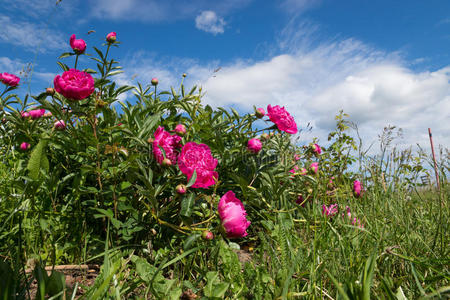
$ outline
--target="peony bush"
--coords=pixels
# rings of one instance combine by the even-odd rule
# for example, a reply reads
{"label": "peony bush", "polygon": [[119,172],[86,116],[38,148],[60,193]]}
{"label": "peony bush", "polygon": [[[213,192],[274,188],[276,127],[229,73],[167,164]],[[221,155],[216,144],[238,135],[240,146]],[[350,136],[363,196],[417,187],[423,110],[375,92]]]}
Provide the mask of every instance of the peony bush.
{"label": "peony bush", "polygon": [[[272,277],[273,287],[264,297],[281,296],[284,290],[277,289],[296,276],[303,278],[307,273],[296,275],[288,272],[291,262],[311,253],[298,253],[304,237],[324,235],[336,232],[350,235],[353,244],[368,237],[364,234],[371,225],[354,205],[363,202],[371,187],[349,168],[356,159],[348,153],[356,147],[355,142],[346,132],[348,125],[342,112],[337,118],[337,129],[329,134],[329,147],[324,147],[318,140],[298,142],[299,134],[305,124],[298,123],[286,108],[278,105],[255,108],[250,112],[214,108],[201,102],[203,90],[195,86],[188,90],[183,84],[168,91],[158,91],[159,80],[156,76],[146,84],[138,83],[134,86],[118,86],[113,77],[123,72],[117,61],[110,57],[119,43],[116,31],[106,35],[104,48],[93,47],[92,57],[84,40],[71,36],[67,48],[73,51],[61,54],[58,63],[62,72],[55,76],[52,87],[46,87],[40,95],[22,99],[11,92],[19,87],[20,78],[12,74],[0,73],[0,81],[6,86],[1,96],[1,124],[2,149],[14,187],[6,186],[0,206],[11,208],[6,214],[19,214],[25,228],[5,224],[3,234],[15,236],[3,248],[8,249],[21,242],[24,230],[36,229],[38,234],[27,235],[26,246],[32,256],[58,265],[97,259],[108,249],[124,249],[136,271],[131,273],[142,282],[154,285],[152,292],[160,298],[168,299],[167,291],[172,290],[177,299],[181,296],[181,279],[192,290],[189,272],[182,273],[180,283],[168,278],[179,268],[170,264],[190,265],[199,279],[195,284],[205,296],[218,299],[227,294],[242,298],[253,296],[242,272],[248,275],[248,280],[266,276],[263,269],[256,267],[251,274],[240,264],[236,251],[248,251],[256,246],[267,247],[257,254],[266,260],[269,242],[273,243],[280,272]],[[215,281],[219,273],[199,271],[198,265],[219,268],[223,282]],[[86,65],[78,64],[79,57],[84,55],[91,60]],[[172,271],[157,273],[170,266]],[[187,256],[204,251],[205,255]],[[289,239],[286,232],[295,232]]]}

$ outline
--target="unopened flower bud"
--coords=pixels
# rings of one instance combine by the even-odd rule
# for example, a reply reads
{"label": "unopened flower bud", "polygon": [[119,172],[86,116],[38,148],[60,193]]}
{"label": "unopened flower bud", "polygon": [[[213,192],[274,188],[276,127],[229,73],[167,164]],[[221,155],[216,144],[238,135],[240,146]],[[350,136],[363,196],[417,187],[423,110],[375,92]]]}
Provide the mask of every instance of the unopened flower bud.
{"label": "unopened flower bud", "polygon": [[157,231],[153,228],[150,229],[150,233],[153,237],[154,236],[157,234]]}
{"label": "unopened flower bud", "polygon": [[213,240],[214,238],[214,236],[212,232],[210,231],[203,231],[202,234],[202,238],[205,240]]}
{"label": "unopened flower bud", "polygon": [[157,78],[156,77],[151,79],[151,83],[153,86],[157,86],[159,82]]}
{"label": "unopened flower bud", "polygon": [[257,108],[255,112],[255,114],[257,118],[260,118],[264,117],[265,114],[265,110],[262,108]]}
{"label": "unopened flower bud", "polygon": [[172,163],[170,159],[166,158],[164,158],[161,164],[163,165],[161,166],[167,167],[172,166]]}
{"label": "unopened flower bud", "polygon": [[307,191],[308,194],[312,194],[313,193],[313,189],[312,188],[308,188]]}
{"label": "unopened flower bud", "polygon": [[109,33],[106,37],[107,42],[110,43],[114,43],[116,40],[116,32],[113,32]]}
{"label": "unopened flower bud", "polygon": [[20,145],[20,149],[24,151],[28,150],[31,146],[29,143],[25,142],[24,142]]}
{"label": "unopened flower bud", "polygon": [[7,121],[6,118],[2,118],[1,122],[3,123],[1,124],[6,124]]}
{"label": "unopened flower bud", "polygon": [[187,190],[187,187],[185,185],[181,184],[180,184],[176,186],[176,192],[181,195],[181,194],[185,194]]}
{"label": "unopened flower bud", "polygon": [[55,131],[56,130],[62,131],[66,129],[66,125],[64,121],[62,120],[58,120],[60,121],[56,121],[54,124]]}
{"label": "unopened flower bud", "polygon": [[154,140],[152,137],[149,137],[147,140],[148,143],[151,144],[155,141]]}
{"label": "unopened flower bud", "polygon": [[174,130],[177,135],[181,137],[183,137],[185,135],[186,131],[186,127],[182,124],[178,124],[177,126],[176,124],[175,130]]}
{"label": "unopened flower bud", "polygon": [[270,136],[269,138],[269,134],[265,133],[263,133],[262,135],[261,133],[261,138],[264,140],[269,140]]}
{"label": "unopened flower bud", "polygon": [[185,78],[187,75],[188,74],[184,73],[181,75]]}
{"label": "unopened flower bud", "polygon": [[46,88],[46,93],[49,95],[53,96],[55,93],[55,92],[54,88],[48,87],[50,88]]}

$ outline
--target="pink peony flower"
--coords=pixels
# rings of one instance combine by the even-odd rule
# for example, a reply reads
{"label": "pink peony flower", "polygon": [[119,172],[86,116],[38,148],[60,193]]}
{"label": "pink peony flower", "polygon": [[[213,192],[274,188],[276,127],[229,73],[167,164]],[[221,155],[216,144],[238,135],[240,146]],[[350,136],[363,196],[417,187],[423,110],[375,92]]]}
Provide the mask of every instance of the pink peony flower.
{"label": "pink peony flower", "polygon": [[31,145],[29,143],[25,142],[24,142],[20,145],[20,149],[24,151],[28,150],[29,149]]}
{"label": "pink peony flower", "polygon": [[116,40],[116,32],[110,32],[106,37],[107,42],[110,43],[114,43]]}
{"label": "pink peony flower", "polygon": [[0,82],[1,82],[8,86],[13,87],[17,86],[19,84],[20,80],[20,78],[12,74],[11,74],[4,72],[5,73],[0,73]]}
{"label": "pink peony flower", "polygon": [[177,126],[176,124],[175,130],[174,130],[177,135],[182,137],[183,136],[186,134],[186,127],[182,124],[178,124]]}
{"label": "pink peony flower", "polygon": [[30,113],[28,112],[21,112],[21,114],[22,118],[26,118],[30,117]]}
{"label": "pink peony flower", "polygon": [[322,151],[320,146],[317,144],[313,144],[311,147],[313,152],[315,153],[313,154],[320,155]]}
{"label": "pink peony flower", "polygon": [[59,120],[55,122],[54,125],[55,130],[59,130],[61,131],[66,129],[66,125],[64,121],[63,120]]}
{"label": "pink peony flower", "polygon": [[269,104],[267,108],[269,119],[276,124],[279,130],[284,131],[290,134],[294,134],[298,132],[297,125],[293,117],[286,111],[284,107],[281,107],[277,105],[273,107]]}
{"label": "pink peony flower", "polygon": [[352,215],[349,207],[347,205],[346,208],[346,214],[343,214],[342,215],[343,218],[345,218],[345,215],[347,215],[347,217],[350,221],[352,225],[357,226],[361,228],[364,228],[364,225],[358,218],[354,217],[352,219]]}
{"label": "pink peony flower", "polygon": [[255,114],[257,118],[260,118],[264,117],[265,114],[265,110],[262,108],[257,108],[255,112]]}
{"label": "pink peony flower", "polygon": [[218,210],[220,218],[227,234],[227,237],[232,238],[238,238],[247,236],[248,234],[246,231],[249,226],[251,222],[246,219],[247,214],[243,205],[241,201],[235,197],[234,192],[229,191],[222,196],[219,202],[218,206]]}
{"label": "pink peony flower", "polygon": [[217,159],[214,159],[208,146],[204,144],[198,144],[194,142],[188,142],[182,149],[178,159],[178,165],[182,173],[186,175],[189,182],[195,170],[197,178],[192,188],[207,188],[215,183],[218,178],[218,173],[214,171],[218,163]]}
{"label": "pink peony flower", "polygon": [[356,180],[353,183],[353,192],[356,198],[360,197],[362,194],[362,185],[360,181]]}
{"label": "pink peony flower", "polygon": [[318,172],[318,162],[314,162],[313,164],[312,162],[309,168],[314,174],[317,174]]}
{"label": "pink peony flower", "polygon": [[[181,137],[175,135],[171,135],[169,132],[165,131],[163,127],[159,126],[156,131],[154,135],[153,146],[153,153],[155,158],[159,164],[161,164],[166,157],[173,165],[177,162],[178,154],[177,149],[181,147]],[[163,153],[159,147],[163,149],[165,153],[165,157],[164,157]]]}
{"label": "pink peony flower", "polygon": [[76,37],[74,33],[70,38],[70,45],[73,50],[76,54],[83,54],[86,49],[86,44],[84,40],[80,39],[76,39]]}
{"label": "pink peony flower", "polygon": [[255,154],[259,153],[259,152],[262,148],[262,144],[260,140],[256,138],[255,138],[248,140],[247,150]]}
{"label": "pink peony flower", "polygon": [[322,215],[329,217],[331,217],[337,214],[338,212],[338,204],[331,204],[331,205],[327,207],[326,205],[322,205]]}
{"label": "pink peony flower", "polygon": [[37,110],[33,110],[29,111],[29,115],[30,115],[32,119],[37,119],[41,117],[45,114],[45,109],[35,109]]}
{"label": "pink peony flower", "polygon": [[62,76],[58,75],[54,78],[54,85],[57,92],[61,94],[65,97],[72,100],[80,100],[84,99],[88,97],[93,93],[95,89],[94,84],[94,80],[90,74],[74,69],[70,69],[69,71],[65,71]]}

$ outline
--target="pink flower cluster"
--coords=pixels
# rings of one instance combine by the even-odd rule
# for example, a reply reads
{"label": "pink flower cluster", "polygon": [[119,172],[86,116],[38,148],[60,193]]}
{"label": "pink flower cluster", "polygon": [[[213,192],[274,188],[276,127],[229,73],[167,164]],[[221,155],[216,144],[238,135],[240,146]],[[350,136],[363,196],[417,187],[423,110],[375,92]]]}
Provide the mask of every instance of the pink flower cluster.
{"label": "pink flower cluster", "polygon": [[238,238],[248,236],[247,229],[251,223],[251,222],[246,219],[247,214],[244,207],[242,203],[235,195],[233,191],[229,191],[221,197],[218,205],[218,209],[219,215],[228,237],[231,238]]}
{"label": "pink flower cluster", "polygon": [[279,130],[284,131],[290,134],[294,134],[298,132],[297,125],[293,117],[286,111],[284,107],[281,107],[277,105],[273,107],[269,104],[267,108],[268,113],[267,114],[269,117],[270,121],[274,122]]}
{"label": "pink flower cluster", "polygon": [[5,73],[0,73],[0,82],[1,82],[6,85],[12,87],[14,87],[18,85],[20,81],[20,78],[12,74],[11,74],[4,72]]}
{"label": "pink flower cluster", "polygon": [[345,218],[345,214],[349,220],[350,220],[352,225],[357,226],[361,228],[364,228],[364,224],[358,218],[354,217],[352,219],[352,215],[349,207],[347,205],[346,208],[346,213],[341,215],[343,216],[341,217]]}
{"label": "pink flower cluster", "polygon": [[54,82],[55,90],[62,95],[68,99],[75,100],[82,100],[88,97],[93,93],[95,89],[94,84],[94,80],[91,75],[85,72],[80,71],[76,69],[71,69],[64,72],[62,76],[58,75],[54,78]]}
{"label": "pink flower cluster", "polygon": [[326,216],[327,217],[331,217],[337,214],[338,212],[338,204],[332,204],[328,206],[324,205],[322,205],[322,215]]}
{"label": "pink flower cluster", "polygon": [[309,168],[312,173],[317,174],[318,172],[318,164],[319,166],[318,162],[313,162],[315,163],[311,163]]}

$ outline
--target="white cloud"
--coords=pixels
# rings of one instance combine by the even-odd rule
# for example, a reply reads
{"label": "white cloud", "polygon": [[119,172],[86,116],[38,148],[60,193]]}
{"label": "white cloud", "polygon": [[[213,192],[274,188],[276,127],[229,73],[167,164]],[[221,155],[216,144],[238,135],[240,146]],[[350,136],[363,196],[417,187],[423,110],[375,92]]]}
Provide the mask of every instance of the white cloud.
{"label": "white cloud", "polygon": [[[268,104],[284,106],[296,119],[300,128],[304,129],[309,122],[314,128],[311,134],[301,132],[301,141],[308,143],[316,135],[325,145],[327,133],[335,127],[334,117],[341,109],[350,115],[350,119],[358,124],[364,141],[368,144],[375,140],[385,125],[395,125],[404,129],[404,138],[401,142],[407,145],[428,144],[427,127],[432,128],[436,144],[449,145],[448,124],[450,117],[450,66],[438,70],[417,72],[407,67],[410,63],[402,61],[400,53],[386,53],[372,48],[357,40],[347,39],[321,42],[311,41],[308,32],[298,35],[298,31],[285,29],[278,43],[279,51],[273,50],[268,59],[259,61],[249,60],[242,60],[226,63],[215,61],[204,63],[187,59],[168,60],[157,56],[146,58],[145,54],[134,59],[132,72],[145,75],[147,83],[153,75],[164,78],[163,83],[176,86],[182,73],[187,72],[186,86],[197,84],[203,87],[205,102],[213,106],[235,107],[245,112],[251,112],[253,106],[265,108]],[[218,73],[213,71],[220,66]]]}
{"label": "white cloud", "polygon": [[0,32],[0,40],[1,42],[24,47],[33,52],[39,51],[43,52],[49,50],[55,50],[62,49],[67,44],[60,33],[47,29],[45,25],[17,20],[0,14]]}
{"label": "white cloud", "polygon": [[171,22],[176,20],[194,18],[200,11],[209,10],[215,11],[220,13],[220,15],[225,15],[235,10],[247,5],[253,0],[224,0],[220,1],[200,0],[168,0],[164,1],[148,0],[89,0],[93,7],[92,16],[103,19],[126,20],[137,20],[147,22]]}
{"label": "white cloud", "polygon": [[224,33],[224,27],[226,23],[225,22],[223,18],[217,16],[215,12],[213,11],[202,11],[196,18],[195,20],[196,28],[203,31],[211,33],[215,35],[219,33]]}

